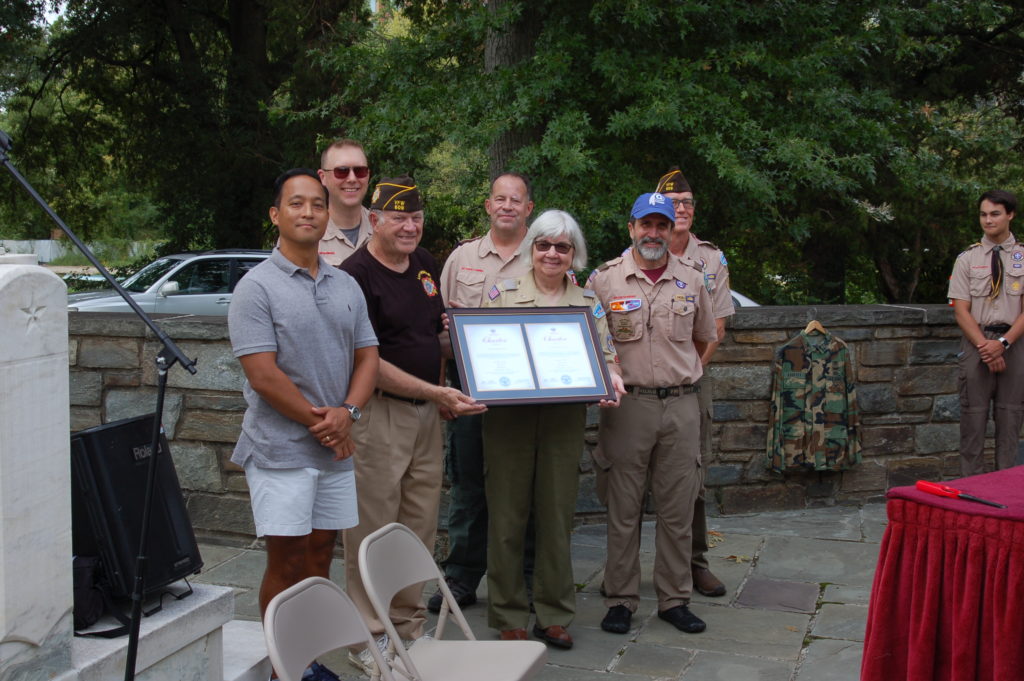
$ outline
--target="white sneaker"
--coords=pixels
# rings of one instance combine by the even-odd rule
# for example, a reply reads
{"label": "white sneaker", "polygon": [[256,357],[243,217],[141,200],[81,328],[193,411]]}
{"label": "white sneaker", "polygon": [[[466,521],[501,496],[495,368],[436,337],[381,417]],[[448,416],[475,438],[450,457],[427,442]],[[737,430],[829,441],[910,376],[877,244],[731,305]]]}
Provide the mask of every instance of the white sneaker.
{"label": "white sneaker", "polygon": [[[352,664],[359,668],[372,679],[378,679],[380,676],[380,671],[369,647],[357,653],[350,651],[348,655],[349,660]],[[388,650],[389,644],[389,639],[387,634],[383,634],[374,641],[384,660],[389,662],[392,657]]]}

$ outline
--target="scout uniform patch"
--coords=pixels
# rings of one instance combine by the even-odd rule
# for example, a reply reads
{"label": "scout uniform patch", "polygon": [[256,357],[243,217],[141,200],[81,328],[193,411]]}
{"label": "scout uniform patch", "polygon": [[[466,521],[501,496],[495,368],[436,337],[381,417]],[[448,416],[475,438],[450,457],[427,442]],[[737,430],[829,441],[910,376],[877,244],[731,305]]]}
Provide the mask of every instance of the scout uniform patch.
{"label": "scout uniform patch", "polygon": [[628,312],[636,310],[640,308],[643,302],[637,297],[621,297],[619,298],[615,298],[609,301],[609,310],[613,312]]}
{"label": "scout uniform patch", "polygon": [[418,274],[418,278],[419,278],[426,294],[430,297],[436,296],[438,293],[437,287],[429,272],[425,270],[421,270]]}

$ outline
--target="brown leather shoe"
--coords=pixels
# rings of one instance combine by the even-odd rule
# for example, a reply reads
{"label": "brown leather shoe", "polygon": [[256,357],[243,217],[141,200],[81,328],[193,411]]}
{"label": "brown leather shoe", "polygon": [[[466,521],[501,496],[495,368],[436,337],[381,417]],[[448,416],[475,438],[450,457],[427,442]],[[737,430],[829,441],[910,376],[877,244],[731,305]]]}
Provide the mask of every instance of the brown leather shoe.
{"label": "brown leather shoe", "polygon": [[572,648],[574,643],[572,638],[565,628],[559,625],[553,625],[545,628],[535,625],[533,631],[534,636],[555,647],[566,649]]}
{"label": "brown leather shoe", "polygon": [[719,597],[726,594],[726,586],[707,568],[692,566],[692,572],[694,588],[701,594],[708,597]]}
{"label": "brown leather shoe", "polygon": [[518,628],[514,629],[504,630],[500,631],[500,640],[504,641],[523,640],[527,640],[528,638],[527,632],[525,628]]}

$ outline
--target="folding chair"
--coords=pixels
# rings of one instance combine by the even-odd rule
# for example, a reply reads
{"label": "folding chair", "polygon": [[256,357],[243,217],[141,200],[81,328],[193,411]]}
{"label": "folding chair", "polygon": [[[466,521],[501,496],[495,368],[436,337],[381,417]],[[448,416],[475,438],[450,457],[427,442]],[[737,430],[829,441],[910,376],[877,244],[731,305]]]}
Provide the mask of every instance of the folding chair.
{"label": "folding chair", "polygon": [[321,577],[310,577],[276,595],[268,605],[264,619],[264,633],[271,663],[282,681],[300,681],[305,668],[318,656],[335,649],[360,644],[367,645],[377,664],[383,681],[396,681],[353,602],[335,583]]}
{"label": "folding chair", "polygon": [[[543,666],[547,656],[546,646],[538,641],[480,641],[475,638],[430,552],[410,529],[398,523],[391,523],[367,536],[359,547],[359,570],[369,599],[391,641],[402,641],[389,617],[389,606],[395,594],[405,587],[436,579],[443,595],[443,601],[434,638],[420,638],[407,650],[401,645],[396,646],[397,655],[391,668],[394,673],[412,681],[518,681],[532,678]],[[442,635],[450,611],[467,640],[443,640]]]}

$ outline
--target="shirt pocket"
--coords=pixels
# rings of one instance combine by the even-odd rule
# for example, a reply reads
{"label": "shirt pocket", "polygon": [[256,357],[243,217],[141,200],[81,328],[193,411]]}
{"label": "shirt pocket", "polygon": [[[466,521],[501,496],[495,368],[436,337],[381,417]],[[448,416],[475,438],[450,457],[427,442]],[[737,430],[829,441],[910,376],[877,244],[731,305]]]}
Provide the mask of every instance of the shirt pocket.
{"label": "shirt pocket", "polygon": [[452,298],[461,303],[475,307],[481,305],[483,300],[483,288],[485,280],[485,273],[481,271],[465,269],[460,269],[456,275],[457,288],[455,294]]}
{"label": "shirt pocket", "polygon": [[991,276],[987,268],[985,271],[980,273],[976,273],[972,270],[968,275],[969,294],[973,297],[987,297],[991,292]]}
{"label": "shirt pocket", "polygon": [[670,308],[670,331],[669,336],[670,340],[678,342],[692,341],[693,328],[696,306],[693,302],[683,300],[673,299]]}
{"label": "shirt pocket", "polygon": [[643,334],[643,307],[636,310],[625,312],[609,312],[607,316],[610,334],[613,336],[615,342],[626,342],[639,340]]}
{"label": "shirt pocket", "polygon": [[1008,295],[1019,296],[1024,292],[1024,270],[1018,269],[1009,269],[1004,272],[1004,290]]}

